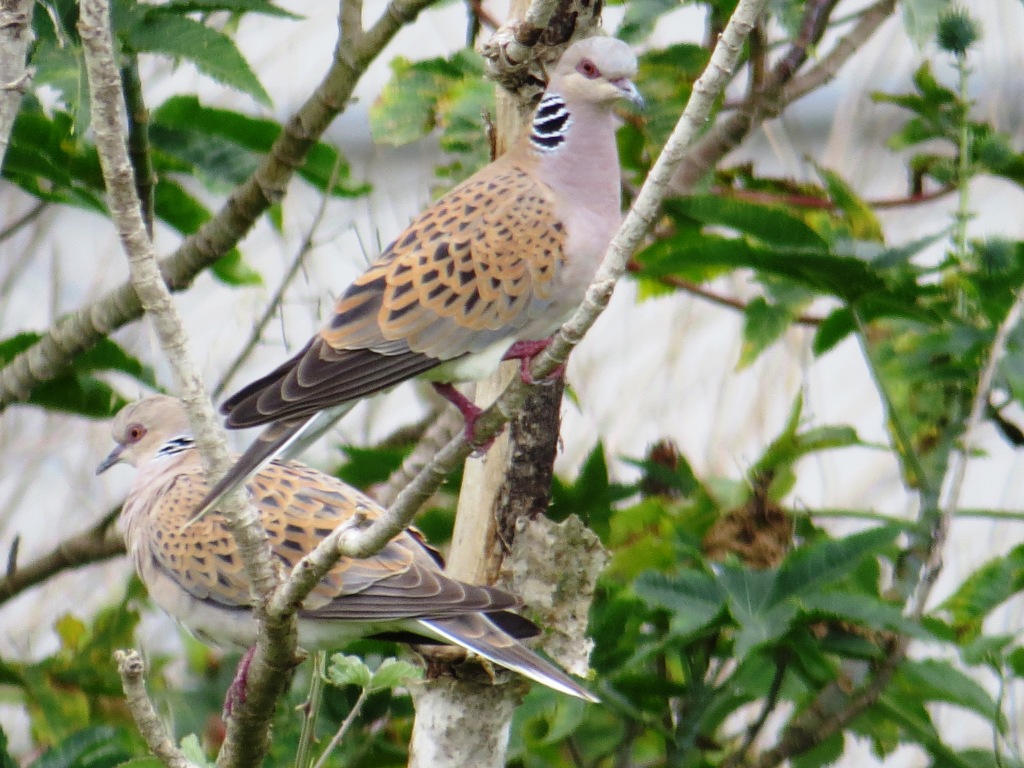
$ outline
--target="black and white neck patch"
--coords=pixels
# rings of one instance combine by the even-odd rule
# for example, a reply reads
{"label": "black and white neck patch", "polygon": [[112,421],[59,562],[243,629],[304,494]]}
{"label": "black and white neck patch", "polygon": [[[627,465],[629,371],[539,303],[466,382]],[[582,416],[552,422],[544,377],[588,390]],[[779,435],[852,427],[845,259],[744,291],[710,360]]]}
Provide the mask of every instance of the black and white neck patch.
{"label": "black and white neck patch", "polygon": [[179,436],[169,440],[160,447],[156,453],[156,456],[170,456],[180,453],[193,447],[194,443],[193,437],[185,436]]}
{"label": "black and white neck patch", "polygon": [[556,94],[551,93],[544,96],[538,107],[533,120],[530,138],[532,144],[543,152],[550,152],[566,141],[566,135],[571,124],[571,117],[564,100]]}

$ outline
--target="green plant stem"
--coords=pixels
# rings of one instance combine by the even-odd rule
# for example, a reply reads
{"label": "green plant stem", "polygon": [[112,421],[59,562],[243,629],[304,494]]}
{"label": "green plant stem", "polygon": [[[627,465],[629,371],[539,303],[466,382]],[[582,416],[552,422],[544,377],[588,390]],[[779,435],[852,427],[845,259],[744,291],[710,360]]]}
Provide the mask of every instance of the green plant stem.
{"label": "green plant stem", "polygon": [[[969,158],[971,134],[969,116],[968,69],[965,54],[956,55],[955,64],[958,75],[958,96],[963,106],[963,112],[959,128],[957,170],[958,208],[955,215],[954,244],[955,257],[960,268],[968,267],[967,225],[971,215],[969,209],[969,197],[970,165]],[[961,292],[960,302],[962,306],[963,296]]]}
{"label": "green plant stem", "polygon": [[363,688],[358,697],[351,710],[313,767],[314,768],[323,768],[324,765],[331,752],[335,749],[351,726],[359,713],[368,696],[369,688]]}
{"label": "green plant stem", "polygon": [[316,721],[323,701],[324,681],[324,676],[326,661],[326,652],[317,650],[313,655],[311,677],[309,691],[306,701],[302,704],[303,717],[302,724],[295,762],[295,768],[307,768],[311,760],[312,747],[315,736]]}

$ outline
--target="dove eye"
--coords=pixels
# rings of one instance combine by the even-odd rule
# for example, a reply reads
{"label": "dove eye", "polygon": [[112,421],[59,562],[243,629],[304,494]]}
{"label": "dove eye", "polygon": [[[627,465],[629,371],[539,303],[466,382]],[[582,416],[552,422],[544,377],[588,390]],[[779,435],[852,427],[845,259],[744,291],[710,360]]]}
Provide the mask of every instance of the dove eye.
{"label": "dove eye", "polygon": [[600,75],[600,71],[590,59],[583,59],[577,66],[577,71],[589,79],[594,79]]}
{"label": "dove eye", "polygon": [[126,444],[132,444],[136,443],[144,437],[147,430],[140,424],[134,424],[128,426],[126,433]]}

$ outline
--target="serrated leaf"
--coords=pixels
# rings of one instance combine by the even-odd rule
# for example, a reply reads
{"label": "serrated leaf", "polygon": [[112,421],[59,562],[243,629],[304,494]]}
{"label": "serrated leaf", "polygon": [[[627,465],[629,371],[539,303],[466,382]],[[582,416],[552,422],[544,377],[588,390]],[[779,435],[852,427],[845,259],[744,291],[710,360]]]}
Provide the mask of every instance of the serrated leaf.
{"label": "serrated leaf", "polygon": [[459,80],[465,75],[464,70],[455,63],[443,58],[436,58],[413,63],[400,55],[391,61],[392,76],[370,109],[370,121],[371,133],[375,142],[401,146],[424,137],[437,126],[437,103],[452,82]]}
{"label": "serrated leaf", "polygon": [[1024,547],[1018,546],[1005,556],[988,561],[968,576],[952,596],[941,605],[940,610],[950,613],[952,624],[966,640],[974,639],[981,630],[983,622],[991,611],[1024,588]]}
{"label": "serrated leaf", "polygon": [[[675,274],[686,278],[703,280],[709,270],[725,270],[746,267],[768,274],[789,279],[816,290],[854,301],[866,293],[886,291],[888,287],[883,279],[871,266],[856,258],[839,256],[818,250],[795,250],[753,245],[741,239],[683,232],[658,241],[640,252],[636,258],[642,269],[640,273],[655,276]],[[914,293],[904,299],[913,302]]]}
{"label": "serrated leaf", "polygon": [[828,539],[808,544],[796,549],[788,555],[779,568],[772,598],[776,600],[805,595],[835,581],[849,573],[867,556],[877,553],[889,544],[901,532],[898,526],[882,526],[839,539]]}
{"label": "serrated leaf", "polygon": [[712,623],[722,612],[725,606],[726,593],[719,583],[706,574],[691,570],[670,576],[657,572],[649,571],[641,574],[634,583],[634,590],[638,596],[649,604],[666,609],[672,613],[671,633],[676,636],[688,636]]}
{"label": "serrated leaf", "polygon": [[780,603],[753,613],[737,615],[739,630],[736,635],[734,653],[740,661],[755,649],[772,643],[782,638],[790,629],[797,612],[796,606],[790,603]]}
{"label": "serrated leaf", "polygon": [[333,655],[326,676],[329,682],[337,686],[356,685],[362,688],[366,688],[372,680],[372,673],[368,666],[359,658],[338,653]]}
{"label": "serrated leaf", "polygon": [[897,606],[864,594],[845,592],[816,592],[800,596],[798,603],[808,612],[825,615],[876,630],[890,630],[918,639],[934,639],[920,624],[905,617]]}
{"label": "serrated leaf", "polygon": [[231,38],[219,31],[191,18],[168,12],[158,12],[154,9],[147,13],[131,13],[131,23],[121,32],[126,43],[134,52],[162,54],[191,61],[202,72],[215,80],[249,95],[263,105],[270,106],[269,96]]}
{"label": "serrated leaf", "polygon": [[366,687],[371,690],[386,689],[393,689],[422,679],[423,675],[422,669],[407,662],[392,658],[386,658],[373,673]]}
{"label": "serrated leaf", "polygon": [[905,659],[899,668],[894,683],[905,691],[913,691],[915,696],[926,702],[942,702],[955,705],[974,712],[991,722],[995,722],[1001,729],[1005,724],[1002,717],[997,715],[998,709],[996,703],[989,694],[980,684],[948,662],[935,659],[915,660]]}

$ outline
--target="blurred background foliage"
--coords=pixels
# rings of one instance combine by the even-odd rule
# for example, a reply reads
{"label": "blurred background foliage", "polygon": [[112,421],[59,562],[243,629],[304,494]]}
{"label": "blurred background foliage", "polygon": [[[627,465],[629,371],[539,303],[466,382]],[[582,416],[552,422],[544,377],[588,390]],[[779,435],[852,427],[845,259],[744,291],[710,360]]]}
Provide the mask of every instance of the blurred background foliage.
{"label": "blurred background foliage", "polygon": [[[886,408],[891,445],[867,446],[896,454],[906,486],[919,495],[919,517],[898,524],[868,508],[847,510],[797,509],[786,501],[805,457],[866,443],[847,424],[807,427],[799,397],[784,428],[737,479],[699,475],[667,440],[630,459],[640,473],[635,483],[613,483],[602,446],[596,445],[575,481],[555,479],[549,516],[583,518],[612,554],[590,616],[595,690],[605,703],[591,707],[535,686],[516,713],[509,762],[522,768],[769,765],[776,733],[800,740],[790,760],[796,768],[830,765],[842,756],[848,735],[867,739],[878,757],[915,744],[930,767],[1022,766],[1001,694],[1024,677],[1024,649],[1015,635],[986,632],[985,618],[1024,588],[1024,545],[975,569],[949,598],[919,616],[906,607],[942,516],[942,494],[996,331],[1024,283],[1024,242],[966,238],[970,179],[987,174],[1024,186],[1024,157],[1007,137],[973,113],[964,88],[976,29],[967,15],[919,0],[901,5],[908,36],[924,44],[938,30],[941,45],[932,58],[952,60],[961,82],[943,82],[926,60],[908,92],[874,95],[905,114],[888,147],[909,150],[907,195],[962,194],[958,216],[944,228],[914,242],[889,242],[872,203],[829,168],[819,167],[816,184],[763,176],[747,165],[715,168],[689,196],[672,199],[630,269],[643,298],[684,291],[740,270],[759,285],[759,297],[743,305],[744,343],[737,367],[749,366],[795,322],[815,326],[813,354],[821,356],[854,334]],[[152,610],[138,581],[130,581],[121,602],[91,617],[67,614],[55,624],[60,650],[38,661],[0,660],[0,696],[25,705],[35,751],[12,758],[0,730],[0,766],[95,768],[154,765],[129,718],[111,655],[131,644],[142,611]],[[77,206],[106,216],[101,176],[90,134],[74,2],[47,0],[36,5],[31,63],[36,75],[14,128],[2,176],[46,205]],[[132,129],[148,136],[154,217],[185,236],[211,217],[211,209],[179,181],[197,179],[213,199],[221,199],[250,172],[281,129],[275,121],[202,105],[195,96],[177,95],[133,117]],[[436,134],[448,157],[437,170],[440,189],[464,177],[489,160],[485,129],[494,98],[479,59],[468,47],[447,59],[393,59],[393,77],[370,113],[375,140],[400,145]],[[265,103],[268,97],[231,36],[243,15],[292,16],[265,0],[177,0],[155,5],[118,0],[114,19],[126,83],[137,83],[138,55],[187,60],[224,85]],[[619,137],[627,197],[642,182],[709,55],[705,45],[649,45],[658,18],[679,6],[674,0],[628,0],[620,35],[642,50],[639,83],[651,110],[627,115]],[[401,686],[411,672],[374,684],[373,673],[336,658],[313,731],[319,751],[358,702],[359,714],[326,765],[404,766],[413,709]],[[214,754],[223,730],[219,709],[236,661],[185,638],[188,678],[182,687],[165,680],[166,658],[149,658],[151,692],[197,764]],[[109,340],[80,355],[68,372],[36,388],[24,406],[106,418],[129,399],[112,380],[156,387],[152,369]],[[1006,409],[1024,398],[1024,329],[1015,327],[983,413],[1013,446],[1024,440]],[[416,434],[377,448],[347,446],[337,475],[372,492],[413,448]],[[303,736],[302,708],[313,674],[307,663],[278,715],[270,764],[291,765]],[[330,195],[359,196],[368,188],[352,179],[336,149],[321,142],[298,172],[304,182]],[[953,746],[932,720],[935,703],[960,708],[988,724],[990,744],[967,749]],[[848,721],[804,733],[802,718],[878,679],[877,699]],[[762,47],[796,34],[810,2],[771,2]],[[433,543],[443,546],[451,535],[456,477],[418,521]],[[220,281],[238,287],[261,279],[234,249],[212,267]],[[376,669],[402,651],[394,645],[366,640],[346,648]],[[33,344],[39,336],[26,332],[0,341],[0,365]],[[733,8],[730,0],[708,0],[709,37]],[[828,524],[835,516],[861,520],[855,532],[836,537]],[[893,656],[899,637],[913,638],[921,652],[906,658]],[[982,671],[997,682],[997,693],[977,681]],[[921,256],[944,243],[940,260]],[[858,14],[830,21],[849,26]]]}

